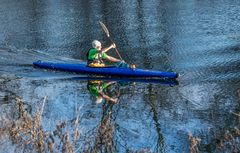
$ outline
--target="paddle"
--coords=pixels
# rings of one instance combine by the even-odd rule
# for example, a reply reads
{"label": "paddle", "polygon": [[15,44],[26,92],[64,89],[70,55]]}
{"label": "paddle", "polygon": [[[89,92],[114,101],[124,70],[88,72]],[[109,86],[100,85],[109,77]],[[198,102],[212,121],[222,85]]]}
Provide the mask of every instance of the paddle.
{"label": "paddle", "polygon": [[[100,21],[99,22],[103,30],[106,34],[108,38],[109,38],[111,42],[115,44],[110,36],[110,34],[106,26]],[[118,51],[117,47],[115,45],[115,50],[121,60],[122,62],[123,60],[121,56]]]}

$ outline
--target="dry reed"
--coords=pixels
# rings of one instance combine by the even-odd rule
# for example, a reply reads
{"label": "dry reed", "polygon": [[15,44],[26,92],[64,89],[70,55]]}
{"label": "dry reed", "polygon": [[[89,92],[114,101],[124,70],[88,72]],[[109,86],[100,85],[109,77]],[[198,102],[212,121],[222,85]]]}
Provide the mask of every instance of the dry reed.
{"label": "dry reed", "polygon": [[[13,122],[8,131],[9,131],[10,139],[16,144],[18,144],[24,146],[24,148],[28,148],[29,150],[33,150],[33,149],[37,152],[43,153],[44,152],[49,152],[53,153],[55,152],[74,153],[75,151],[75,147],[76,143],[80,136],[80,133],[78,127],[79,121],[79,117],[77,117],[72,126],[73,128],[73,133],[67,130],[67,121],[62,123],[60,122],[56,125],[56,129],[52,132],[47,132],[43,129],[41,124],[42,120],[42,114],[44,110],[44,106],[46,101],[46,96],[43,101],[42,106],[36,112],[33,116],[33,117],[27,112],[23,103],[20,99],[17,99],[16,104],[18,108],[19,112],[19,118],[18,120]],[[58,142],[58,144],[55,143]]]}

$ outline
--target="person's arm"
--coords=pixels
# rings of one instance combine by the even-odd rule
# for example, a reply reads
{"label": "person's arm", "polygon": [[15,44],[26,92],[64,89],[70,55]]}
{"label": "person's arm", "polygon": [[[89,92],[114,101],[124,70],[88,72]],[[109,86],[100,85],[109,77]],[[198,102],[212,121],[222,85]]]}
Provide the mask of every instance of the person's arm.
{"label": "person's arm", "polygon": [[108,55],[107,54],[106,59],[112,62],[119,62],[122,61],[118,59],[110,56]]}
{"label": "person's arm", "polygon": [[104,53],[110,50],[111,49],[115,48],[116,46],[114,43],[108,47],[101,50],[102,53]]}
{"label": "person's arm", "polygon": [[104,88],[105,88],[118,82],[115,81],[111,81],[106,83]]}
{"label": "person's arm", "polygon": [[100,93],[99,93],[102,97],[103,98],[110,102],[115,103],[117,103],[118,98],[112,98],[102,92]]}

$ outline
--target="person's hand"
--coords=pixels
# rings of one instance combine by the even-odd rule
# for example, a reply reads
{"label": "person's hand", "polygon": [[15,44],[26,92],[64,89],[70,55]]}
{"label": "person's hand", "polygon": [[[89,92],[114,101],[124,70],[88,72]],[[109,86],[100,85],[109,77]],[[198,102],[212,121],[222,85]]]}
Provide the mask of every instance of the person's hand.
{"label": "person's hand", "polygon": [[116,46],[114,42],[111,46],[111,48],[116,48]]}
{"label": "person's hand", "polygon": [[113,103],[117,103],[118,99],[119,98],[113,98],[112,101]]}

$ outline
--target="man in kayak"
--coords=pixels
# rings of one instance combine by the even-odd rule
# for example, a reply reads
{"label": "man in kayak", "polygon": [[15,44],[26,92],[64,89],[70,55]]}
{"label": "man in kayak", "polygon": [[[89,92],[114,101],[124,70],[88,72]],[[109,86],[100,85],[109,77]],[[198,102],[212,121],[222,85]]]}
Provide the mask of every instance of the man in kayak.
{"label": "man in kayak", "polygon": [[97,40],[94,40],[92,43],[92,47],[94,47],[90,49],[87,54],[87,59],[88,63],[87,61],[88,66],[93,67],[105,67],[105,65],[103,61],[103,60],[107,60],[113,62],[122,62],[122,61],[116,58],[110,56],[105,53],[111,49],[115,48],[117,46],[114,43],[108,47],[107,48],[103,48],[102,50],[102,47],[101,42]]}

